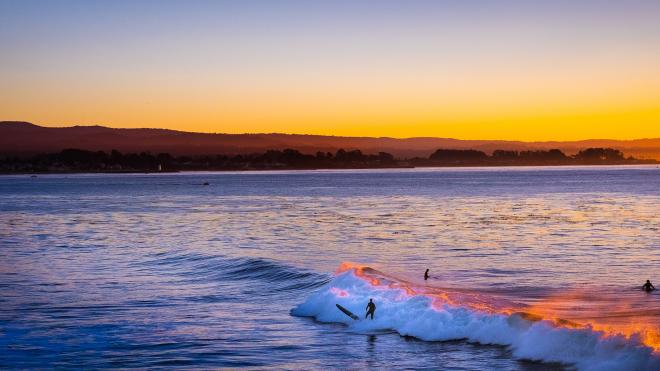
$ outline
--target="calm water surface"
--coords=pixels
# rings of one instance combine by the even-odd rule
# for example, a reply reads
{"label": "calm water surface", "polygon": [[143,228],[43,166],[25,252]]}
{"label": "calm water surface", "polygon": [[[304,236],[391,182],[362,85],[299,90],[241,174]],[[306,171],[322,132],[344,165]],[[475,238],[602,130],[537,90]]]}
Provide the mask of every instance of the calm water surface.
{"label": "calm water surface", "polygon": [[[660,315],[660,295],[640,295],[638,288],[647,278],[660,284],[660,168],[646,167],[447,169],[155,174],[0,176],[0,368],[63,367],[183,367],[370,368],[438,368],[462,370],[499,369],[521,370],[554,369],[560,365],[517,360],[506,347],[472,344],[464,341],[426,342],[392,333],[356,334],[339,324],[325,324],[290,315],[290,310],[331,279],[338,266],[345,260],[364,264],[420,284],[424,269],[431,268],[433,286],[488,293],[531,305],[560,293],[581,290],[601,294],[606,308],[610,297],[627,302],[625,313],[617,315],[650,323]],[[592,318],[576,307],[558,309],[568,316]]]}

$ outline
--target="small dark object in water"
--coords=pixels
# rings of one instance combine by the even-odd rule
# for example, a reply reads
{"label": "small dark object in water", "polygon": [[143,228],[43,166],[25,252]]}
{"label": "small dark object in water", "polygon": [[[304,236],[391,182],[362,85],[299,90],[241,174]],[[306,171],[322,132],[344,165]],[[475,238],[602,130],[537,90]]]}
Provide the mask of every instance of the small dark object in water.
{"label": "small dark object in water", "polygon": [[36,175],[31,175],[31,178],[35,178],[38,176]]}
{"label": "small dark object in water", "polygon": [[655,290],[656,288],[651,284],[650,280],[647,280],[645,284],[642,286],[642,290],[647,291],[645,292],[650,292]]}
{"label": "small dark object in water", "polygon": [[205,182],[201,185],[207,186],[210,185],[209,182]]}

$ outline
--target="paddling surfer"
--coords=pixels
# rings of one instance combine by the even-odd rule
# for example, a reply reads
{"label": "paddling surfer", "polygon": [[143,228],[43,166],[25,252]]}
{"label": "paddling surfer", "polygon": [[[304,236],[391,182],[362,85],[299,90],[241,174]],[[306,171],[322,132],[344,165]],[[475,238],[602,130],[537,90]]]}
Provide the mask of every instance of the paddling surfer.
{"label": "paddling surfer", "polygon": [[368,303],[366,308],[367,312],[366,311],[365,320],[370,314],[372,321],[374,318],[374,313],[376,309],[376,306],[372,299],[370,299],[369,303]]}
{"label": "paddling surfer", "polygon": [[656,288],[651,284],[650,280],[647,280],[645,284],[642,286],[642,290],[648,292],[654,291]]}

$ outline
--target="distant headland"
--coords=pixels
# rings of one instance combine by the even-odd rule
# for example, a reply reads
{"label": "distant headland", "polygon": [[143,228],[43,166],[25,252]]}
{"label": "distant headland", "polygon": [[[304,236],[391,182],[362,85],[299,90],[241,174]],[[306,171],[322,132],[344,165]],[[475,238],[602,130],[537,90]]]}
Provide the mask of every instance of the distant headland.
{"label": "distant headland", "polygon": [[160,129],[117,129],[98,126],[79,126],[55,128],[38,126],[30,123],[5,121],[0,123],[0,173],[62,172],[137,172],[215,170],[257,170],[424,167],[429,166],[535,166],[657,164],[660,157],[660,139],[644,139],[628,141],[606,140],[592,140],[572,142],[530,142],[462,140],[442,138],[411,138],[407,139],[280,134],[209,134],[184,132]]}

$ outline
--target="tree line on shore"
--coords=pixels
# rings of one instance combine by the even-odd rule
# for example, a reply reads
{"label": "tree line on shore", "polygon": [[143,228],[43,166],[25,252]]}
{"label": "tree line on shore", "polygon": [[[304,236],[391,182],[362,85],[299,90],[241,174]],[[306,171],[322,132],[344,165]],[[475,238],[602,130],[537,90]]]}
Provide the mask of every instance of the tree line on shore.
{"label": "tree line on shore", "polygon": [[499,165],[568,165],[572,164],[583,165],[642,163],[655,163],[658,161],[652,160],[641,160],[631,157],[627,157],[620,150],[609,148],[589,148],[580,151],[572,156],[568,156],[558,149],[517,151],[509,150],[496,150],[489,156],[484,151],[470,150],[456,150],[440,149],[431,154],[428,161],[432,163],[471,165],[472,164]]}
{"label": "tree line on shore", "polygon": [[581,151],[574,155],[568,156],[558,149],[531,151],[496,150],[490,155],[478,150],[439,149],[427,158],[396,159],[390,153],[365,154],[358,150],[339,150],[334,153],[328,152],[318,152],[314,155],[302,153],[295,149],[272,150],[256,154],[197,156],[173,156],[168,153],[152,154],[147,152],[124,154],[114,150],[109,153],[101,151],[90,151],[78,149],[66,149],[57,153],[41,154],[25,158],[9,156],[0,159],[0,172],[7,173],[52,172],[143,172],[205,170],[256,170],[301,169],[380,168],[426,166],[505,166],[528,165],[587,165],[610,164],[654,164],[659,162],[652,160],[641,160],[625,156],[621,151],[610,148],[590,148]]}

